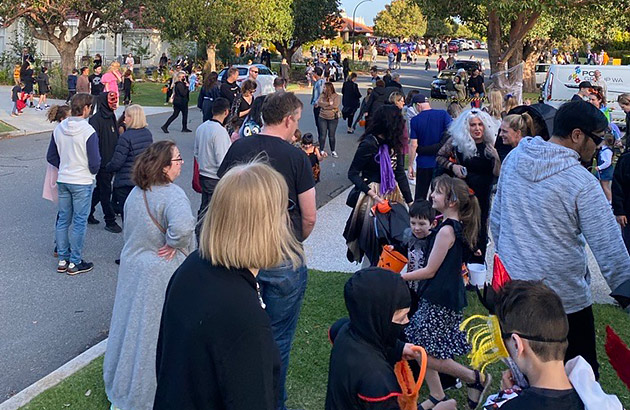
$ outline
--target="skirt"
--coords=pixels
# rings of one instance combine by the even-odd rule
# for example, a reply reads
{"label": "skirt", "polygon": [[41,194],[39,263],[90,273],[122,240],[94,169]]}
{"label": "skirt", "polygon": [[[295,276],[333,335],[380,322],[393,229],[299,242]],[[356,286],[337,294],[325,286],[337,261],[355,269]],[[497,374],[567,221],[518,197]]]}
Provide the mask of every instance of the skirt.
{"label": "skirt", "polygon": [[[344,235],[347,245],[347,259],[351,262],[361,262],[364,255],[368,257],[372,266],[375,266],[380,255],[380,245],[377,240],[372,216],[370,210],[376,202],[369,196],[361,191],[356,204],[346,223],[344,231]],[[400,189],[396,185],[396,189],[391,193],[384,197],[391,202],[405,203]],[[381,185],[374,182],[369,184],[370,189],[378,193]]]}
{"label": "skirt", "polygon": [[438,359],[452,359],[456,356],[460,356],[466,354],[471,350],[471,346],[466,339],[466,334],[459,329],[460,324],[463,320],[463,314],[454,311],[440,305],[434,304],[426,300],[421,298],[418,304],[418,309],[411,319],[408,325],[405,329],[405,334],[408,341],[416,345],[424,347],[428,355]]}

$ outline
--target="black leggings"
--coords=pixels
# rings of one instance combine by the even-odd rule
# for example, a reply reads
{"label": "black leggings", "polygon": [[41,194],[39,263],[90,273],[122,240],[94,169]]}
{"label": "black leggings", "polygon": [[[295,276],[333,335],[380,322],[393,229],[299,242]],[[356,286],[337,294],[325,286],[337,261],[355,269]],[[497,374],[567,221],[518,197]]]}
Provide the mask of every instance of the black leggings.
{"label": "black leggings", "polygon": [[173,104],[173,108],[174,110],[172,115],[168,119],[164,125],[164,128],[168,129],[169,125],[178,117],[180,112],[182,113],[182,130],[187,129],[188,107],[187,103],[182,104]]}
{"label": "black leggings", "polygon": [[343,111],[342,112],[343,118],[347,120],[347,125],[349,129],[352,128],[353,128],[353,123],[355,114],[357,110],[358,109],[351,109],[353,110]]}
{"label": "black leggings", "polygon": [[597,360],[595,330],[595,326],[592,305],[579,311],[567,315],[569,327],[568,340],[568,347],[565,356],[565,361],[569,360],[579,355],[583,357],[592,367],[596,380],[599,380],[599,365]]}

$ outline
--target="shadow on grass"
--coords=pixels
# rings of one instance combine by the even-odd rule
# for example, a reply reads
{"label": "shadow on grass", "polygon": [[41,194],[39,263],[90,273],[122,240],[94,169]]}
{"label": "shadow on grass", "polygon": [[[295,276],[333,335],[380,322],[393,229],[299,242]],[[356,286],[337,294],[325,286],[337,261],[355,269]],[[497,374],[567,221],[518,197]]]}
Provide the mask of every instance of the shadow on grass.
{"label": "shadow on grass", "polygon": [[[347,315],[343,298],[343,285],[350,275],[343,273],[310,271],[308,286],[292,351],[290,368],[287,383],[288,407],[310,410],[323,410],[326,391],[329,356],[331,347],[327,335],[328,327],[338,319]],[[102,366],[103,358],[101,357],[57,386],[47,391],[22,408],[22,410],[55,410],[60,409],[105,410],[109,407],[102,381]],[[594,307],[601,378],[600,382],[606,392],[617,395],[626,408],[630,406],[630,392],[617,377],[607,359],[603,346],[605,338],[605,325],[610,324],[625,342],[630,342],[630,323],[626,314],[619,308],[609,305],[595,305]],[[466,316],[477,313],[487,314],[474,295],[469,293],[469,306],[465,312]],[[492,393],[498,391],[501,371],[505,369],[500,363],[489,367],[493,377]],[[458,400],[458,408],[467,409],[465,388],[458,391],[448,391],[449,396]],[[424,386],[420,396],[425,398],[428,392]],[[461,358],[460,362],[465,363],[465,358]]]}

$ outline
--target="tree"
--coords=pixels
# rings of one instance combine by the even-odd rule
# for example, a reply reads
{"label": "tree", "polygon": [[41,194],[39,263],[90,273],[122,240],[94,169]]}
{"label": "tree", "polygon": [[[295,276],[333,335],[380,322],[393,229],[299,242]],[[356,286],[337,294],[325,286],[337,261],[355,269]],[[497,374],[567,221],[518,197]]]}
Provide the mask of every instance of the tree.
{"label": "tree", "polygon": [[[267,23],[270,39],[290,65],[293,54],[305,43],[323,38],[331,38],[335,36],[336,31],[340,25],[339,6],[339,0],[293,0],[285,3],[289,5],[289,10],[276,7],[279,11],[275,16],[280,20],[280,24],[273,24]],[[284,2],[279,0],[281,4]]]}
{"label": "tree", "polygon": [[18,1],[0,1],[0,20],[3,26],[7,27],[21,18],[29,28],[34,38],[50,42],[57,50],[61,58],[61,66],[63,74],[69,74],[75,66],[75,60],[76,52],[82,40],[96,32],[110,27],[114,28],[124,23],[122,2],[118,0],[22,0]]}
{"label": "tree", "polygon": [[390,4],[385,6],[385,10],[380,11],[374,19],[374,26],[375,34],[387,37],[406,38],[424,36],[427,29],[427,21],[418,5],[411,0],[395,0]]}
{"label": "tree", "polygon": [[454,23],[451,18],[445,18],[427,17],[427,26],[425,36],[431,38],[442,38],[449,37],[453,36],[457,28],[457,24]]}

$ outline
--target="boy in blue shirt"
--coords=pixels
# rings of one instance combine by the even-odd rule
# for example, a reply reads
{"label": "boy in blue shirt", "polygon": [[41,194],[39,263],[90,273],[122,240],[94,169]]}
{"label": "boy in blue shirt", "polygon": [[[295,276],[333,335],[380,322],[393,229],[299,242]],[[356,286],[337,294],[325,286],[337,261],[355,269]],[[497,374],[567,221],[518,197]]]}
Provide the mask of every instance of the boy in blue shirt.
{"label": "boy in blue shirt", "polygon": [[72,70],[72,74],[68,75],[67,81],[68,89],[68,96],[66,101],[66,105],[76,93],[76,89],[79,71],[76,68]]}

